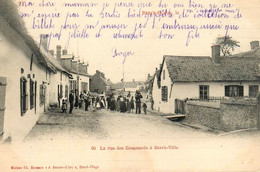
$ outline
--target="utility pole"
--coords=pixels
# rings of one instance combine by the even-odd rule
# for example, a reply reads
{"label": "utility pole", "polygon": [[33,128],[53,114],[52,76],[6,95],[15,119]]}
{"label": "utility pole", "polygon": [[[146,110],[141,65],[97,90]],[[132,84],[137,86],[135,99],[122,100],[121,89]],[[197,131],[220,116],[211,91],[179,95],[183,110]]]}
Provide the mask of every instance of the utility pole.
{"label": "utility pole", "polygon": [[125,95],[125,91],[124,80],[124,62],[123,65],[123,79],[122,84],[123,88],[123,92]]}
{"label": "utility pole", "polygon": [[[80,60],[78,58],[77,63],[77,92],[76,93],[77,99],[79,99],[79,64]],[[77,100],[77,101],[78,101],[79,100]]]}

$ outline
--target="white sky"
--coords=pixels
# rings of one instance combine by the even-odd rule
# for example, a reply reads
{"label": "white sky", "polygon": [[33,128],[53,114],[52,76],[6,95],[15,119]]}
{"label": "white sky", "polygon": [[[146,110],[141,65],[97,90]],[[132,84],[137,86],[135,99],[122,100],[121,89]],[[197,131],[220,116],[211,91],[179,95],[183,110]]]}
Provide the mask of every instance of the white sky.
{"label": "white sky", "polygon": [[[148,27],[144,33],[144,38],[135,40],[120,40],[112,39],[112,31],[102,31],[102,37],[98,39],[91,37],[87,39],[71,39],[68,48],[68,52],[80,56],[81,60],[89,63],[89,73],[94,74],[96,70],[100,70],[105,73],[105,76],[115,82],[119,82],[122,78],[123,64],[122,66],[123,57],[112,58],[112,49],[116,47],[118,51],[130,51],[134,52],[134,56],[128,56],[124,65],[125,71],[125,81],[138,80],[145,80],[148,73],[152,74],[162,61],[163,55],[178,55],[211,56],[211,46],[217,36],[226,34],[224,30],[216,30],[200,31],[200,38],[192,39],[188,47],[185,44],[188,31],[174,31],[175,36],[174,39],[164,39],[159,40],[158,37],[160,30],[159,28],[154,29],[150,29],[152,24],[152,20],[148,20]],[[224,2],[233,3],[243,16],[240,20],[234,19],[218,20],[205,20],[201,19],[197,20],[191,19],[179,20],[179,22],[196,24],[203,23],[211,23],[236,24],[240,26],[239,30],[235,31],[229,31],[231,37],[239,41],[241,47],[236,50],[236,52],[242,52],[250,49],[250,41],[256,40],[260,40],[260,36],[259,32],[260,28],[260,0],[254,0],[246,1],[242,0],[217,0],[218,5]],[[55,19],[55,29],[35,30],[32,29],[33,17],[29,18],[24,18],[28,30],[35,40],[39,42],[39,35],[42,33],[59,32],[58,25],[64,22],[67,12],[77,12],[81,15],[86,13],[87,8],[73,8],[69,9],[62,6],[64,2],[92,2],[84,0],[56,0],[44,0],[45,3],[49,1],[57,3],[55,7],[44,8],[36,7],[39,5],[34,5],[34,7],[19,7],[19,12],[26,12],[35,15],[36,13],[61,12],[63,16],[59,19]],[[144,23],[145,20],[120,18],[121,19],[101,19],[98,17],[100,9],[94,9],[89,9],[94,13],[95,17],[91,19],[84,17],[69,19],[69,23],[77,22],[79,24],[83,25],[88,23],[93,24],[99,20],[100,24],[119,23],[124,23],[133,27],[136,21]],[[56,45],[61,45],[62,48],[66,47],[68,38],[68,32],[64,32],[61,40],[51,39],[50,49],[55,49]],[[165,0],[162,2],[169,2],[169,4],[178,3],[188,4],[189,0]],[[195,2],[210,3],[215,2],[211,0],[198,0]],[[107,1],[98,1],[99,4],[103,4],[103,2],[109,2],[113,7],[114,1],[111,0]],[[127,9],[121,8],[120,10],[123,16],[127,14]],[[37,4],[43,0],[30,0]],[[182,8],[171,9],[171,11],[181,11]],[[170,23],[172,19],[168,19],[160,21]],[[134,2],[147,2],[149,1],[131,0]],[[158,0],[153,2],[154,6],[160,2]],[[153,11],[158,11],[159,7],[154,7]],[[130,2],[129,0],[122,2]],[[95,33],[95,30],[90,33]]]}

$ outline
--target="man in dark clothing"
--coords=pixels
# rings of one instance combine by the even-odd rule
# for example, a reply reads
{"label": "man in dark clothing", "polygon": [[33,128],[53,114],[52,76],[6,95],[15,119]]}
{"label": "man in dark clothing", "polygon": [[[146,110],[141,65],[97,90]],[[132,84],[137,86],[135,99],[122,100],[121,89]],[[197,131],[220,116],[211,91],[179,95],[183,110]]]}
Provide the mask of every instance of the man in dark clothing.
{"label": "man in dark clothing", "polygon": [[135,95],[136,107],[136,115],[137,113],[140,114],[141,112],[141,100],[142,96],[140,92],[138,91],[137,90]]}
{"label": "man in dark clothing", "polygon": [[72,113],[74,104],[73,105],[74,101],[74,97],[73,90],[71,90],[71,94],[70,92],[69,96],[70,108],[69,113]]}

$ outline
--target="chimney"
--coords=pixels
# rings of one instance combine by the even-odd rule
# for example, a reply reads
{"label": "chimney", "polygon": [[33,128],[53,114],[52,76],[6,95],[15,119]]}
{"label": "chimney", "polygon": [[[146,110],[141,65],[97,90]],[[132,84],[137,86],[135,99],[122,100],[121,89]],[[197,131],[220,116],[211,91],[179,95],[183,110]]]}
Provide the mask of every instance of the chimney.
{"label": "chimney", "polygon": [[220,45],[213,45],[212,47],[211,45],[212,53],[212,59],[215,63],[219,63],[220,61]]}
{"label": "chimney", "polygon": [[53,57],[54,55],[54,50],[49,50],[50,53]]}
{"label": "chimney", "polygon": [[133,83],[135,83],[135,79],[133,79]]}
{"label": "chimney", "polygon": [[151,78],[150,77],[150,73],[148,73],[147,79]]}
{"label": "chimney", "polygon": [[58,60],[61,60],[61,47],[62,46],[58,45],[56,47],[56,55]]}
{"label": "chimney", "polygon": [[67,50],[65,49],[62,50],[62,55],[67,55]]}
{"label": "chimney", "polygon": [[259,47],[259,41],[252,41],[250,42],[251,50],[253,50]]}
{"label": "chimney", "polygon": [[47,50],[48,46],[47,48],[48,38],[48,34],[41,34],[40,37],[40,44],[44,49],[44,50],[48,52],[48,48]]}

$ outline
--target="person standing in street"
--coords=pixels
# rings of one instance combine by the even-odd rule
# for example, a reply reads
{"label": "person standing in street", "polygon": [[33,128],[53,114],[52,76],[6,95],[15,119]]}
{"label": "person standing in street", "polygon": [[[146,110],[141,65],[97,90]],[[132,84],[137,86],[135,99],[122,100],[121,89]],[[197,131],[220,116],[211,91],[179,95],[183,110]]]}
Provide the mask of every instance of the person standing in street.
{"label": "person standing in street", "polygon": [[139,90],[137,90],[135,95],[136,107],[136,114],[139,113],[137,114],[141,114],[141,100],[142,96]]}
{"label": "person standing in street", "polygon": [[72,89],[69,95],[69,99],[70,107],[69,113],[71,114],[73,110],[74,102],[74,94]]}
{"label": "person standing in street", "polygon": [[143,104],[143,108],[145,115],[146,113],[147,106],[145,102]]}
{"label": "person standing in street", "polygon": [[134,111],[134,100],[132,95],[130,102],[130,107],[132,114]]}
{"label": "person standing in street", "polygon": [[154,108],[154,101],[152,96],[151,98],[151,109],[154,110],[153,106]]}
{"label": "person standing in street", "polygon": [[79,109],[81,109],[83,104],[84,98],[83,97],[83,93],[81,91],[79,98]]}

